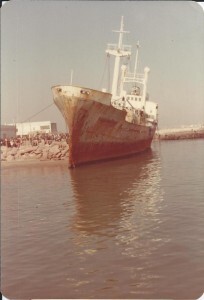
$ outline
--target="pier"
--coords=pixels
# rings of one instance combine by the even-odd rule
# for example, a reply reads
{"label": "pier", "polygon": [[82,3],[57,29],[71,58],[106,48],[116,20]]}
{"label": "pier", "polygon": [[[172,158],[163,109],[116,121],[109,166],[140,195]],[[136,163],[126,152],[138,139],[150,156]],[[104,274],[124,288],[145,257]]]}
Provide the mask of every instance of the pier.
{"label": "pier", "polygon": [[156,131],[154,139],[157,140],[172,140],[187,139],[191,139],[204,138],[204,125],[192,125],[190,126],[184,126],[179,128],[165,129],[158,130]]}

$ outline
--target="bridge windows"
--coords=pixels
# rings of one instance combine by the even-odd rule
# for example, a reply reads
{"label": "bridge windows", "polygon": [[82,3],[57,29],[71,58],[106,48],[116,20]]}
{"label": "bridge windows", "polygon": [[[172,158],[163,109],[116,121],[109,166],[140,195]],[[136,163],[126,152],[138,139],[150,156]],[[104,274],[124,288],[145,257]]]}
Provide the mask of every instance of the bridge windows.
{"label": "bridge windows", "polygon": [[126,101],[134,101],[141,102],[142,101],[142,97],[131,96],[127,96],[126,99]]}

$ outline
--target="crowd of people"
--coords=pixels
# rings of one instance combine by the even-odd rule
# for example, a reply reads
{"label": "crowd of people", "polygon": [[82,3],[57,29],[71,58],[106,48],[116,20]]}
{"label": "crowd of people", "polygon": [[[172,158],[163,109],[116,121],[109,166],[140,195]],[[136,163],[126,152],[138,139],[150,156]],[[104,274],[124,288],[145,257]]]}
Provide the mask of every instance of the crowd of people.
{"label": "crowd of people", "polygon": [[46,145],[44,144],[50,144],[54,141],[64,141],[68,143],[69,135],[66,133],[59,133],[55,134],[51,133],[35,133],[37,134],[29,135],[17,136],[13,138],[14,137],[8,138],[1,138],[1,146],[11,147],[11,148],[15,147],[18,148],[21,146],[36,146],[40,144]]}

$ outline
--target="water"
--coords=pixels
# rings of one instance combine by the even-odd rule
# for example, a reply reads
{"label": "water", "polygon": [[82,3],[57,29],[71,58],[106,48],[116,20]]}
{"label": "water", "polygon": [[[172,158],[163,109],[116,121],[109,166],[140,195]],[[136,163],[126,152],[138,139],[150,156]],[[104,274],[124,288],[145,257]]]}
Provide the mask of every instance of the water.
{"label": "water", "polygon": [[66,162],[32,163],[23,164],[17,163],[2,167],[2,290],[5,297],[18,299],[35,298],[55,298],[68,299],[72,298],[153,299],[197,299],[204,291],[204,150],[204,140],[189,140],[187,141],[176,141],[154,142],[152,150],[131,158],[84,166],[73,170],[68,170]]}

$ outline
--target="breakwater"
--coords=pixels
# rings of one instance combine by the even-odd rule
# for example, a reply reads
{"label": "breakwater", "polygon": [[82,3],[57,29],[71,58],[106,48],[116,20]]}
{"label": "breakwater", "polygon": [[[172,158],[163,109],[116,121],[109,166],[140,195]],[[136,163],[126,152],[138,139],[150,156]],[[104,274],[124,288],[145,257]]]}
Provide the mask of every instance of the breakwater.
{"label": "breakwater", "polygon": [[50,144],[39,143],[37,146],[33,146],[29,143],[22,145],[19,147],[13,147],[1,146],[1,161],[9,161],[7,162],[16,161],[38,160],[40,161],[59,160],[64,160],[68,159],[69,147],[66,141],[54,141]]}
{"label": "breakwater", "polygon": [[204,138],[204,125],[200,125],[196,126],[192,126],[179,128],[165,129],[158,130],[155,134],[155,140],[172,140],[187,139],[191,139]]}

